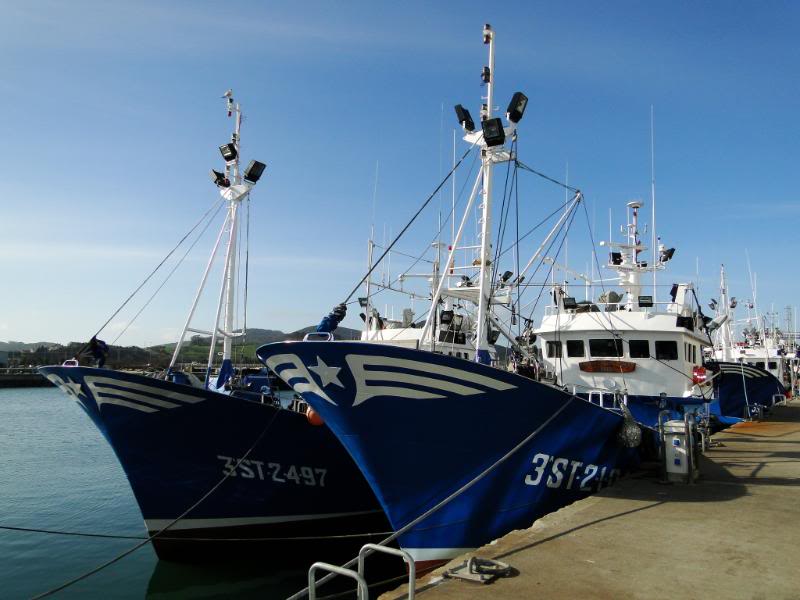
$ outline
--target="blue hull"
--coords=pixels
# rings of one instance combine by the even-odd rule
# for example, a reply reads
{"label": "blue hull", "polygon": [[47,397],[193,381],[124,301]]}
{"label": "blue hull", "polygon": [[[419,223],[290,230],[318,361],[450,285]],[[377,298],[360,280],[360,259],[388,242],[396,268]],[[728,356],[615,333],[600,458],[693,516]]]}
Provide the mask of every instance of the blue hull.
{"label": "blue hull", "polygon": [[[148,531],[154,534],[189,509],[222,480],[218,488],[153,543],[160,558],[182,561],[194,561],[258,551],[268,564],[301,562],[351,555],[365,542],[378,540],[388,529],[388,522],[364,478],[328,427],[313,427],[302,414],[265,404],[134,374],[83,367],[43,367],[40,372],[76,400],[107,439],[123,467],[140,508]],[[235,465],[253,447],[246,461]]]}
{"label": "blue hull", "polygon": [[[621,415],[522,376],[453,357],[397,347],[353,342],[274,343],[259,348],[257,355],[319,412],[358,464],[397,531],[472,480],[521,443],[507,459],[470,488],[398,538],[401,545],[420,563],[440,562],[488,542],[516,528],[527,527],[538,518],[607,486],[638,461],[637,451],[622,447],[616,437],[624,421]],[[522,441],[540,427],[541,431],[530,440]]]}
{"label": "blue hull", "polygon": [[722,426],[727,426],[751,417],[759,406],[769,408],[773,406],[773,397],[777,395],[785,396],[786,389],[775,376],[763,369],[751,365],[728,362],[709,363],[710,370],[720,373],[715,379],[715,391],[718,398],[718,404],[712,406],[712,413]]}

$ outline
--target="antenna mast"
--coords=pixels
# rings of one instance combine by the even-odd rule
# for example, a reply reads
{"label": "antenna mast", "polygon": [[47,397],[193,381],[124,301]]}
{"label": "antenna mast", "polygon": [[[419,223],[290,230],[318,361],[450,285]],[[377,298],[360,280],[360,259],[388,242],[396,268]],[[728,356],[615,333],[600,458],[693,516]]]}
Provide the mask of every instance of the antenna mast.
{"label": "antenna mast", "polygon": [[[658,248],[656,243],[657,239],[656,234],[656,220],[655,216],[656,212],[655,180],[654,157],[654,108],[651,103],[650,120],[651,172],[651,240],[653,256],[652,261],[653,266],[658,264]],[[653,300],[654,306],[657,306],[657,274],[655,268],[653,271]]]}

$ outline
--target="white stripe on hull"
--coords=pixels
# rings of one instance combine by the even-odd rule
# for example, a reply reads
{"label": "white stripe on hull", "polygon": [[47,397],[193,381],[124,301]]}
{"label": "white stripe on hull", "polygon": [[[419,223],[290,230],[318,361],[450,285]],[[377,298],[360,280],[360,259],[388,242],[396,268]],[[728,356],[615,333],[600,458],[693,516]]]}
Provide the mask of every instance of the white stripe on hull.
{"label": "white stripe on hull", "polygon": [[[250,526],[255,525],[285,523],[335,518],[371,514],[381,512],[376,510],[367,511],[336,513],[276,516],[232,518],[188,519],[182,519],[168,529],[173,530],[212,529],[227,527]],[[149,531],[158,531],[171,523],[172,519],[149,519],[144,522]]]}
{"label": "white stripe on hull", "polygon": [[409,553],[415,562],[419,562],[441,560],[446,560],[448,561],[465,553],[470,552],[476,549],[471,547],[463,548],[413,548],[403,547],[404,550]]}

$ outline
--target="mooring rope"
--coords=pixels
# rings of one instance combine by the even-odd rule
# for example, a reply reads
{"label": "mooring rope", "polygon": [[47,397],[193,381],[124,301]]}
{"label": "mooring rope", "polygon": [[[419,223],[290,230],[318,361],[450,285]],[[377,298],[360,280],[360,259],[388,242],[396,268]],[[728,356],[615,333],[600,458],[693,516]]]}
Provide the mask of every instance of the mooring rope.
{"label": "mooring rope", "polygon": [[277,409],[257,438],[247,451],[232,468],[225,473],[221,479],[196,502],[168,524],[160,530],[144,539],[139,543],[119,554],[111,559],[72,579],[33,597],[34,600],[50,596],[95,574],[134,552],[162,534],[196,508],[203,502],[225,482],[238,467],[249,455],[261,441],[279,413]]}
{"label": "mooring rope", "polygon": [[[350,539],[391,534],[390,530],[389,531],[368,532],[353,534],[344,534],[320,536],[261,537],[232,538],[210,537],[169,536],[161,535],[158,537],[163,540],[195,542],[256,542],[279,541],[306,541],[340,539]],[[0,525],[0,530],[56,535],[112,539],[128,539],[143,540],[152,539],[145,536],[141,536],[70,531]]]}
{"label": "mooring rope", "polygon": [[[576,399],[583,400],[582,398],[570,394],[568,399],[543,423],[499,459],[457,490],[377,544],[383,546],[389,544],[432,515],[478,483],[499,466],[505,462],[526,445],[534,438],[558,416]],[[291,596],[286,600],[298,600],[308,595],[309,588],[307,587]],[[330,573],[316,582],[319,586],[335,577],[336,573]],[[350,568],[358,562],[358,558],[355,558],[342,565],[343,568]],[[371,555],[374,551],[368,550],[364,556]]]}

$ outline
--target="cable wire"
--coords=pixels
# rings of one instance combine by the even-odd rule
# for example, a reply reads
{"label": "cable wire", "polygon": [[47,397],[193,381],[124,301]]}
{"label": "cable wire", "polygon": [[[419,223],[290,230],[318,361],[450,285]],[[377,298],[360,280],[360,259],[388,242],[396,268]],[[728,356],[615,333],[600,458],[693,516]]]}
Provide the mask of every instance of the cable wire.
{"label": "cable wire", "polygon": [[164,527],[132,547],[88,571],[72,579],[33,597],[34,600],[50,596],[75,584],[97,573],[131,554],[162,534],[196,508],[221,486],[250,454],[260,442],[280,412],[276,410],[267,424],[254,442],[247,451],[229,471],[207,492],[195,503]]}

